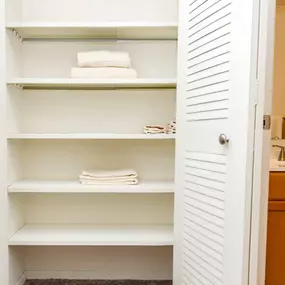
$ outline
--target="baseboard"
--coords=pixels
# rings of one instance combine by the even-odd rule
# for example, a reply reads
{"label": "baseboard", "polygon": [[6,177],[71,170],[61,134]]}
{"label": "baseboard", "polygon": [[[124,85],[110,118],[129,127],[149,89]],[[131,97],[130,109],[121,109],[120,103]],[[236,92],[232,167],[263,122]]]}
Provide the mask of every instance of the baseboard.
{"label": "baseboard", "polygon": [[24,285],[25,282],[27,278],[26,273],[27,272],[24,272],[17,283],[15,284],[18,285]]}
{"label": "baseboard", "polygon": [[168,280],[172,279],[172,275],[164,276],[133,276],[129,279],[128,276],[103,276],[98,273],[98,271],[77,271],[73,270],[71,271],[26,271],[26,275],[27,279],[51,279],[49,278],[58,279],[67,279],[88,280],[122,280],[126,279],[139,280]]}

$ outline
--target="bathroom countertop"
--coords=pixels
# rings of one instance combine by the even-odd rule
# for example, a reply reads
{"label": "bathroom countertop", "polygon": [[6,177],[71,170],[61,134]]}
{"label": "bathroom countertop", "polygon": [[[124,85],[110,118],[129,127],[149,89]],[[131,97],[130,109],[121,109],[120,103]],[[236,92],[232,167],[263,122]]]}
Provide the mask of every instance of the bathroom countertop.
{"label": "bathroom countertop", "polygon": [[285,172],[285,167],[270,167],[270,172]]}
{"label": "bathroom countertop", "polygon": [[279,165],[281,164],[275,159],[271,159],[270,164],[270,172],[285,172],[285,162],[280,162],[283,164]]}

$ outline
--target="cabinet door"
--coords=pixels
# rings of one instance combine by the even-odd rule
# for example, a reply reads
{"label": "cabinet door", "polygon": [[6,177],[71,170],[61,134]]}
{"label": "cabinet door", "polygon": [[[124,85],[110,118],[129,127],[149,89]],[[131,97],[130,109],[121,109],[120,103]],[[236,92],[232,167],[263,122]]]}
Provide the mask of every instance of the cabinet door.
{"label": "cabinet door", "polygon": [[272,172],[270,173],[269,186],[269,200],[285,200],[285,173],[283,172]]}
{"label": "cabinet door", "polygon": [[[177,125],[176,156],[175,225],[174,260],[174,285],[243,285],[248,284],[250,221],[252,184],[255,104],[258,31],[258,0],[180,0],[178,51]],[[259,168],[261,161],[255,163]]]}
{"label": "cabinet door", "polygon": [[268,224],[267,239],[267,246],[266,269],[266,285],[285,285],[285,201],[281,202],[269,202]]}

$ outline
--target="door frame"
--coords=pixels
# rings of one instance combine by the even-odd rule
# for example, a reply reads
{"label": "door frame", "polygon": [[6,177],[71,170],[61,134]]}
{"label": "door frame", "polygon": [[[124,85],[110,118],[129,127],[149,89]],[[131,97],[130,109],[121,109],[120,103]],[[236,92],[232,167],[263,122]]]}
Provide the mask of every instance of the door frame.
{"label": "door frame", "polygon": [[265,280],[266,248],[267,230],[268,201],[269,183],[269,168],[271,140],[271,130],[263,130],[263,114],[271,115],[271,111],[273,87],[274,51],[275,25],[276,0],[260,0],[259,17],[259,40],[257,73],[258,75],[257,86],[256,119],[256,126],[254,146],[254,162],[253,177],[252,200],[251,230],[250,247],[249,276],[249,280],[248,284],[253,285],[265,285]]}

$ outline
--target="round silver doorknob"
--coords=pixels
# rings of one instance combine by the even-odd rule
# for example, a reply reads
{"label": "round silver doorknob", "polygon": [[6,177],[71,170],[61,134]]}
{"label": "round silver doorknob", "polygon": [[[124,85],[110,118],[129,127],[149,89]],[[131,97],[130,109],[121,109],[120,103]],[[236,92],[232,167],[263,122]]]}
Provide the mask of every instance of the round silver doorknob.
{"label": "round silver doorknob", "polygon": [[222,145],[224,145],[228,143],[229,142],[229,138],[224,134],[221,134],[219,137],[219,143]]}

